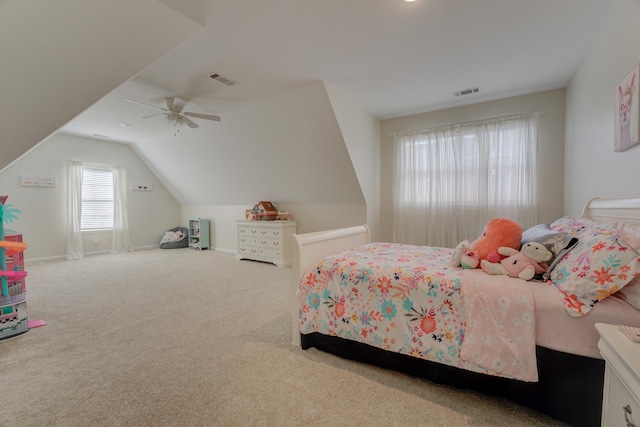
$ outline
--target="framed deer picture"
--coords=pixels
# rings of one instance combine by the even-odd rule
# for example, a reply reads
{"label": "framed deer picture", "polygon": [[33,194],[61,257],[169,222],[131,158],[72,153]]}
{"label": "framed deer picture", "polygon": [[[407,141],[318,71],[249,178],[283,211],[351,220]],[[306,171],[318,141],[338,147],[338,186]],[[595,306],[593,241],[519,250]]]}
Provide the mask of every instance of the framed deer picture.
{"label": "framed deer picture", "polygon": [[616,152],[624,150],[639,142],[639,133],[638,131],[640,119],[638,93],[639,95],[638,85],[640,64],[634,67],[622,80],[618,85],[616,90],[615,135],[614,149]]}

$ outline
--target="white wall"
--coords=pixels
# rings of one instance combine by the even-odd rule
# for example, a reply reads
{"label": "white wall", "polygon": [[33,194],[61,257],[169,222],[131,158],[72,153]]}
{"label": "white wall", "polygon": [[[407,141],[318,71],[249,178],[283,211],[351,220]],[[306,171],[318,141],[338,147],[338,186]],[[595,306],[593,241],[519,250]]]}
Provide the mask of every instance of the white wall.
{"label": "white wall", "polygon": [[[538,222],[550,222],[563,215],[563,178],[565,110],[565,90],[559,89],[499,100],[479,103],[448,109],[382,121],[381,170],[381,198],[382,240],[392,241],[393,235],[393,140],[392,133],[415,130],[449,124],[458,123],[520,113],[545,111],[540,117],[538,136],[538,179],[539,199]],[[471,241],[478,236],[468,236]]]}
{"label": "white wall", "polygon": [[640,62],[640,0],[617,0],[593,45],[567,88],[566,146],[565,161],[565,214],[578,216],[587,200],[599,196],[610,197],[640,195],[640,144],[621,152],[614,152],[614,119],[617,109],[616,87],[631,68]]}
{"label": "white wall", "polygon": [[[65,255],[66,245],[64,159],[78,159],[90,162],[128,165],[130,181],[153,182],[154,192],[129,192],[129,222],[134,246],[156,245],[164,231],[177,225],[186,225],[189,218],[199,217],[211,220],[211,242],[214,249],[233,252],[237,250],[236,220],[244,218],[245,211],[261,200],[270,200],[281,210],[288,210],[298,222],[298,232],[302,233],[369,223],[372,229],[377,228],[379,199],[379,121],[346,100],[334,89],[331,102],[323,82],[317,82],[225,114],[221,123],[203,123],[199,129],[184,129],[175,135],[171,130],[157,138],[130,146],[60,134],[46,141],[0,174],[0,184],[24,213],[17,228],[24,232],[25,240],[32,239],[27,257],[38,258]],[[54,189],[19,187],[17,177],[21,174],[57,176],[59,185]],[[109,250],[110,233],[85,234],[85,252]],[[200,203],[186,204],[183,200],[194,200]]]}
{"label": "white wall", "polygon": [[[366,223],[366,206],[362,204],[314,205],[306,204],[302,205],[286,204],[272,198],[271,201],[278,210],[292,212],[292,219],[297,221],[297,233],[302,233],[346,227]],[[212,248],[219,251],[234,253],[237,251],[237,235],[236,220],[241,220],[245,218],[245,210],[254,206],[253,205],[221,206],[206,205],[202,206],[182,206],[182,223],[187,224],[189,219],[198,217],[210,220],[211,232],[210,236]]]}
{"label": "white wall", "polygon": [[334,111],[336,119],[340,128],[352,163],[357,175],[367,206],[367,223],[370,229],[372,241],[379,240],[380,228],[380,121],[376,118],[363,110],[336,88],[325,83],[326,89]]}
{"label": "white wall", "polygon": [[[23,239],[29,245],[24,255],[28,259],[66,256],[66,197],[65,160],[77,160],[94,163],[125,166],[129,182],[137,181],[151,183],[153,187],[152,192],[131,191],[127,192],[128,204],[128,220],[132,244],[137,247],[157,245],[165,231],[180,224],[180,206],[128,145],[61,134],[57,134],[44,142],[0,173],[0,193],[9,195],[8,202],[22,211],[17,220],[6,226],[23,233]],[[108,251],[111,245],[111,232],[83,233],[84,253]],[[20,186],[20,175],[51,176],[56,178],[57,184],[54,188]]]}
{"label": "white wall", "polygon": [[[359,124],[350,126],[349,135],[354,144],[348,146],[323,82],[315,82],[291,91],[256,102],[223,115],[221,122],[203,123],[196,129],[185,129],[175,136],[170,132],[157,138],[136,144],[136,148],[182,205],[182,223],[194,216],[209,219],[212,225],[212,246],[219,250],[236,251],[235,220],[244,218],[245,210],[262,200],[272,201],[279,210],[288,210],[299,223],[299,233],[360,224],[368,222],[368,203],[363,194],[365,184],[375,206],[377,170],[377,121],[343,102],[337,110],[348,111],[349,117],[356,117]],[[366,152],[364,160],[372,159],[370,164],[359,164],[356,169],[350,155],[352,148],[356,151],[354,157]],[[363,126],[361,133],[356,126]]]}
{"label": "white wall", "polygon": [[250,204],[249,208],[260,200],[279,200],[285,203],[306,204],[323,204],[364,203],[364,197],[323,83],[316,82],[291,91],[259,101],[223,114],[221,122],[199,122],[200,127],[195,129],[184,128],[178,133],[170,132],[136,144],[141,155],[153,165],[157,174],[171,184],[176,198],[181,204],[227,206]]}

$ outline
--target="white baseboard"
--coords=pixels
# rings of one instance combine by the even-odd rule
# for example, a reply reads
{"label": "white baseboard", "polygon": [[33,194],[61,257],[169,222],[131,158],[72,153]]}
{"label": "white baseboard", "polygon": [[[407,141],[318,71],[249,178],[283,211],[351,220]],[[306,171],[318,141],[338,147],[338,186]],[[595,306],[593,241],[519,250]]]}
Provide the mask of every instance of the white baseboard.
{"label": "white baseboard", "polygon": [[[66,255],[61,255],[57,256],[48,257],[32,258],[25,258],[26,262],[53,261],[58,260],[65,260],[67,259]],[[111,252],[108,250],[102,250],[104,251],[99,251],[85,252],[84,255],[85,257],[105,254],[109,254]],[[134,247],[134,251],[155,249],[159,247],[159,243],[155,245],[150,245]]]}
{"label": "white baseboard", "polygon": [[236,252],[238,251],[229,249],[221,248],[213,248],[213,250],[218,252],[231,254],[235,255],[238,253]]}

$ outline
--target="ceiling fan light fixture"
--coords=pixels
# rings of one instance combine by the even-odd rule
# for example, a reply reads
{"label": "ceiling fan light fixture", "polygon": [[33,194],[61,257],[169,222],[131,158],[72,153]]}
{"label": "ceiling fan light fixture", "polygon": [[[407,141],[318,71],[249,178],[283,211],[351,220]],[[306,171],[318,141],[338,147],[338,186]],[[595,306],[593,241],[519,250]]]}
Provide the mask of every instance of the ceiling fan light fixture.
{"label": "ceiling fan light fixture", "polygon": [[176,125],[178,122],[178,116],[174,114],[165,114],[162,119],[163,122],[168,124],[171,125]]}

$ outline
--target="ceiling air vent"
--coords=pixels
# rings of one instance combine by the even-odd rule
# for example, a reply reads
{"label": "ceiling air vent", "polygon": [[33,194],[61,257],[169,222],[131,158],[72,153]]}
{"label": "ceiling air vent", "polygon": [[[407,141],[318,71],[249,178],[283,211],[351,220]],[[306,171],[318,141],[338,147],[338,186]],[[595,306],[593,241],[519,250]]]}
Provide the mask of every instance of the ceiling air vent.
{"label": "ceiling air vent", "polygon": [[209,77],[222,83],[228,86],[232,86],[236,84],[237,82],[229,78],[217,73],[213,73]]}
{"label": "ceiling air vent", "polygon": [[467,95],[479,92],[479,87],[474,87],[472,88],[467,89],[451,92],[457,97]]}

